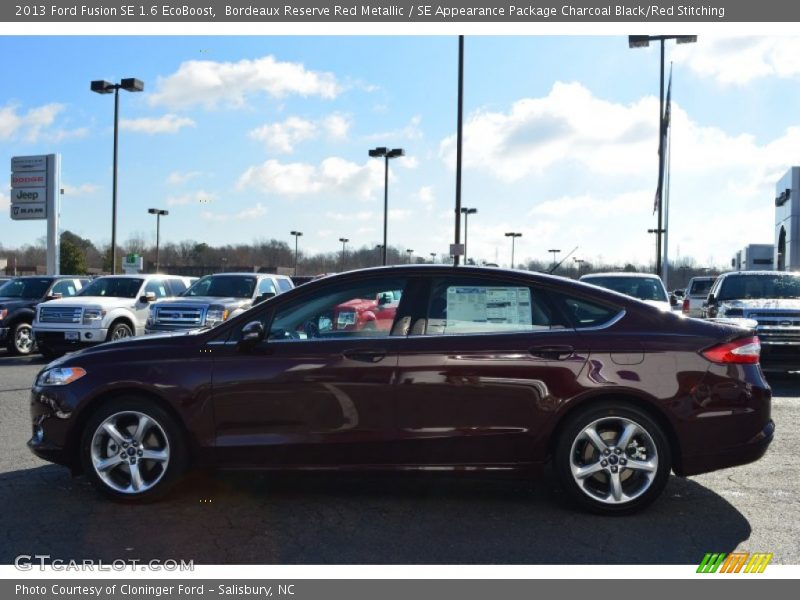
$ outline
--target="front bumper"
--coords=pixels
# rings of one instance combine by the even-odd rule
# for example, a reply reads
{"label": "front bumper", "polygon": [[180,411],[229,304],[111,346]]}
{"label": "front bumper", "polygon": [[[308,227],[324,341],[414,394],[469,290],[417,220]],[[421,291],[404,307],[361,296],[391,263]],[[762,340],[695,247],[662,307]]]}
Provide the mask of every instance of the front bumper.
{"label": "front bumper", "polygon": [[10,328],[6,327],[0,327],[0,344],[5,343],[8,339],[10,332]]}
{"label": "front bumper", "polygon": [[[37,344],[41,347],[52,349],[64,349],[70,351],[104,342],[106,341],[108,330],[104,328],[75,328],[56,330],[34,328],[34,337]],[[77,339],[66,339],[66,333],[77,334]]]}
{"label": "front bumper", "polygon": [[69,391],[50,387],[39,387],[35,386],[31,389],[30,402],[30,410],[32,430],[32,434],[27,443],[28,447],[34,455],[44,460],[74,468],[75,454],[68,446],[70,427],[72,423]]}

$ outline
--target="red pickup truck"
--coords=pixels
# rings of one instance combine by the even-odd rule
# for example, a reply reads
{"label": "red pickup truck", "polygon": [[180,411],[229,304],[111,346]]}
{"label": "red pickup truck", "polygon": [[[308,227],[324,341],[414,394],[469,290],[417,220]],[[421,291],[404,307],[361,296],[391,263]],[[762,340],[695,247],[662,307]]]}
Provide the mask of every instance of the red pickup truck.
{"label": "red pickup truck", "polygon": [[400,299],[401,291],[397,290],[378,293],[375,298],[369,299],[355,298],[334,307],[330,329],[334,331],[352,331],[369,330],[390,331]]}

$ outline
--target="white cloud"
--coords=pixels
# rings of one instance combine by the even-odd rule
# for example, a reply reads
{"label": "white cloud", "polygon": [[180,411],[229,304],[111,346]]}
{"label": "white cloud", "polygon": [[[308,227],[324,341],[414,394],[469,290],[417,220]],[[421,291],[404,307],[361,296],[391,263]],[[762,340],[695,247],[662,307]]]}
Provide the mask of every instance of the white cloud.
{"label": "white cloud", "polygon": [[6,194],[4,192],[0,191],[0,210],[6,210],[10,205],[10,197]]}
{"label": "white cloud", "polygon": [[68,197],[73,197],[94,194],[100,189],[98,185],[90,183],[85,183],[77,186],[73,186],[68,184],[63,184],[64,195]]}
{"label": "white cloud", "polygon": [[247,220],[264,216],[267,212],[267,210],[261,203],[257,203],[255,206],[241,210],[235,213],[216,213],[209,211],[204,211],[200,216],[205,220],[217,222],[223,222]]}
{"label": "white cloud", "polygon": [[268,148],[274,152],[291,153],[296,145],[301,142],[317,138],[324,132],[330,140],[338,141],[346,139],[351,123],[348,117],[338,114],[333,114],[320,120],[314,121],[293,116],[281,122],[269,123],[249,132],[249,136],[253,139],[265,142]]}
{"label": "white cloud", "polygon": [[422,186],[416,193],[415,195],[419,202],[423,204],[427,208],[431,208],[435,202],[435,198],[432,186]]}
{"label": "white cloud", "polygon": [[676,66],[685,64],[701,78],[711,78],[723,85],[743,85],[758,79],[773,78],[788,78],[800,75],[800,38],[785,36],[755,37],[718,37],[703,35],[697,44],[675,46],[671,53],[671,57]]}
{"label": "white cloud", "polygon": [[169,196],[166,201],[168,206],[183,206],[193,204],[210,204],[216,200],[216,195],[202,190],[175,196]]}
{"label": "white cloud", "polygon": [[419,166],[419,159],[415,156],[404,156],[396,159],[398,165],[404,168],[411,170],[417,169]]}
{"label": "white cloud", "polygon": [[173,171],[168,175],[167,179],[167,183],[177,185],[185,183],[201,175],[201,171],[191,171],[187,172]]}
{"label": "white cloud", "polygon": [[365,139],[381,141],[402,139],[403,140],[417,140],[423,138],[423,132],[421,128],[422,117],[419,114],[410,119],[408,123],[403,128],[368,135]]}
{"label": "white cloud", "polygon": [[351,162],[339,157],[329,157],[321,162],[318,166],[306,163],[284,163],[274,160],[268,160],[260,165],[249,167],[240,177],[237,184],[238,189],[255,189],[264,193],[270,193],[287,196],[316,195],[316,194],[339,195],[369,199],[375,191],[383,188],[383,166],[376,161],[369,161],[361,165]]}
{"label": "white cloud", "polygon": [[369,211],[361,211],[354,213],[350,212],[342,213],[338,213],[330,211],[326,213],[326,219],[332,220],[340,222],[367,221],[376,218],[376,213]]}
{"label": "white cloud", "polygon": [[[44,133],[47,128],[53,125],[57,117],[65,109],[64,105],[55,103],[32,108],[23,113],[19,112],[18,106],[10,105],[0,108],[0,140],[15,140],[20,139],[26,142],[35,142],[44,137]],[[50,137],[57,141],[70,137],[78,137],[86,133],[85,128],[73,131],[59,130],[50,133]]]}
{"label": "white cloud", "polygon": [[389,209],[389,220],[395,222],[399,222],[408,220],[411,216],[413,214],[411,210],[407,209]]}
{"label": "white cloud", "polygon": [[151,105],[161,105],[177,108],[185,108],[200,105],[210,109],[222,105],[237,107],[243,106],[249,94],[264,93],[274,98],[283,98],[290,95],[316,96],[328,99],[334,98],[339,94],[341,87],[332,73],[307,70],[302,63],[282,62],[270,55],[253,60],[243,60],[236,62],[221,62],[193,60],[182,63],[175,73],[158,79],[155,92],[148,99]]}
{"label": "white cloud", "polygon": [[187,117],[180,117],[174,114],[168,114],[155,118],[121,119],[119,124],[122,129],[148,134],[177,133],[181,128],[188,127],[196,127],[196,123],[191,119]]}

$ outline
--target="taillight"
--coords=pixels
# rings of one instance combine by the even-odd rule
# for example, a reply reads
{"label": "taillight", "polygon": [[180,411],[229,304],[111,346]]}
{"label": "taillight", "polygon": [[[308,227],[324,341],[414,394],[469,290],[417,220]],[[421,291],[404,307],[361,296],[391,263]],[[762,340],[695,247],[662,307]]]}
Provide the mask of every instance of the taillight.
{"label": "taillight", "polygon": [[755,364],[759,362],[760,351],[761,347],[760,342],[757,336],[750,336],[714,346],[705,350],[701,353],[705,358],[712,362],[722,364]]}
{"label": "taillight", "polygon": [[684,299],[682,306],[682,311],[684,314],[688,314],[690,310],[690,302],[688,297]]}

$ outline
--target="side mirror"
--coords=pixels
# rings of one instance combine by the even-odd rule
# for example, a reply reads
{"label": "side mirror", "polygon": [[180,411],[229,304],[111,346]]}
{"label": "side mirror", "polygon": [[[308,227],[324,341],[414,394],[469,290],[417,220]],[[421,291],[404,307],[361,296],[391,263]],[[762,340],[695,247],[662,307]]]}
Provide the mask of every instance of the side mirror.
{"label": "side mirror", "polygon": [[384,304],[389,304],[392,300],[389,295],[390,294],[385,293],[381,293],[379,296],[378,301],[378,305],[381,306],[386,305]]}
{"label": "side mirror", "polygon": [[45,299],[46,300],[55,300],[60,299],[64,296],[63,295],[62,293],[52,293],[48,295],[47,295]]}
{"label": "side mirror", "polygon": [[673,307],[678,306],[679,302],[677,296],[673,294],[671,294],[669,298],[670,304]]}
{"label": "side mirror", "polygon": [[273,292],[266,292],[257,297],[257,298],[254,304],[258,304],[276,296],[277,295]]}
{"label": "side mirror", "polygon": [[153,292],[147,292],[142,296],[140,296],[139,300],[144,303],[150,303],[155,301],[156,299],[156,294]]}
{"label": "side mirror", "polygon": [[251,347],[259,343],[264,340],[266,332],[263,324],[259,321],[253,321],[248,323],[243,327],[240,345],[247,347]]}

